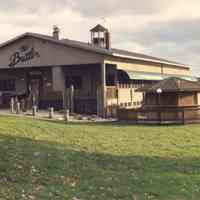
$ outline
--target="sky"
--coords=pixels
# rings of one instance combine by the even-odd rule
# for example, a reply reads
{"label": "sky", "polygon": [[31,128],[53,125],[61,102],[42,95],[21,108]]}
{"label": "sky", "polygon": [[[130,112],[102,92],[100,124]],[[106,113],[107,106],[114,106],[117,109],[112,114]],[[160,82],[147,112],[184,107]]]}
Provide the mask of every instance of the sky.
{"label": "sky", "polygon": [[51,35],[53,25],[59,26],[61,30],[61,38],[65,38],[89,42],[90,38],[89,30],[99,23],[106,26],[110,30],[112,37],[112,47],[124,49],[160,57],[183,63],[191,67],[194,75],[200,76],[200,12],[200,0],[194,0],[185,1],[181,0],[36,0],[32,1],[22,0],[0,0],[0,22],[1,26],[0,37],[0,43],[25,32],[36,32]]}

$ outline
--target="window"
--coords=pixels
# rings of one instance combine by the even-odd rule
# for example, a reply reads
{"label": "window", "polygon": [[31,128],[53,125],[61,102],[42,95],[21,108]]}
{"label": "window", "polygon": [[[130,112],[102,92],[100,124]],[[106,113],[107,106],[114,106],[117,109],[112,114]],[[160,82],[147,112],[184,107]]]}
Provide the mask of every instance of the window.
{"label": "window", "polygon": [[66,87],[68,88],[72,85],[73,85],[75,89],[81,89],[82,87],[82,78],[79,76],[74,76],[70,77],[72,76],[67,76],[66,79]]}
{"label": "window", "polygon": [[0,80],[0,91],[15,91],[15,80],[13,79],[9,79],[11,80]]}
{"label": "window", "polygon": [[115,76],[110,74],[111,75],[107,75],[106,80],[106,85],[109,86],[114,86],[115,84]]}

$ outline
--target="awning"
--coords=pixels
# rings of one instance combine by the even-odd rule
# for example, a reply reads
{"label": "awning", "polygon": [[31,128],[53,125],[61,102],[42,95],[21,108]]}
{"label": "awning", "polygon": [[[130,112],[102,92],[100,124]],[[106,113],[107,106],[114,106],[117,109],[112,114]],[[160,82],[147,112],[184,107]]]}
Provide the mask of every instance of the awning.
{"label": "awning", "polygon": [[177,76],[175,77],[181,78],[185,80],[192,81],[198,81],[198,78],[197,77],[189,76]]}
{"label": "awning", "polygon": [[162,75],[161,74],[151,73],[140,72],[132,71],[126,71],[126,72],[131,80],[139,80],[154,81],[159,81],[164,79]]}
{"label": "awning", "polygon": [[155,73],[144,72],[132,71],[124,70],[122,71],[126,72],[129,78],[129,79],[133,80],[137,80],[152,81],[159,81],[163,80],[167,78],[174,77],[181,78],[185,80],[192,81],[197,81],[199,80],[195,77],[191,76],[172,75],[167,75]]}

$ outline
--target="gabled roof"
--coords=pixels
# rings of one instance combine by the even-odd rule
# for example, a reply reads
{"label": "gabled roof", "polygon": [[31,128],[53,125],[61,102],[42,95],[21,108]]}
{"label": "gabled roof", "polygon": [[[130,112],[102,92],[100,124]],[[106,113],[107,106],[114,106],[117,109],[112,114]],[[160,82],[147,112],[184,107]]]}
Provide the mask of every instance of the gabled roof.
{"label": "gabled roof", "polygon": [[168,60],[160,58],[147,55],[139,53],[127,51],[125,50],[116,49],[112,49],[115,54],[125,55],[127,56],[134,57],[142,59],[151,60],[160,61],[158,62],[163,62],[163,63],[165,62],[172,63],[176,65],[180,65],[180,66],[184,65],[184,64]]}
{"label": "gabled roof", "polygon": [[109,56],[121,58],[126,58],[132,60],[144,61],[154,63],[165,64],[183,68],[188,69],[190,68],[186,66],[186,65],[172,61],[167,60],[160,58],[150,56],[143,54],[128,51],[117,49],[107,49],[95,46],[89,43],[88,43],[77,41],[66,39],[59,40],[55,39],[51,36],[44,35],[42,34],[28,32],[21,35],[1,44],[0,43],[0,48],[2,48],[20,39],[27,37],[31,37],[44,40],[55,43],[57,44],[80,49],[100,54],[107,56]]}
{"label": "gabled roof", "polygon": [[109,30],[107,29],[101,25],[99,24],[97,25],[89,31],[94,32],[104,32]]}
{"label": "gabled roof", "polygon": [[112,55],[111,51],[110,51],[106,49],[97,47],[87,43],[71,40],[67,39],[63,39],[59,40],[55,39],[51,36],[41,34],[37,33],[34,33],[29,32],[25,33],[12,39],[5,42],[1,44],[0,43],[0,48],[2,48],[9,45],[10,44],[20,39],[22,39],[26,37],[31,37],[44,40],[58,44],[66,46],[70,46],[71,47],[85,50],[106,55]]}
{"label": "gabled roof", "polygon": [[190,81],[175,77],[171,77],[152,85],[153,86],[149,86],[138,89],[138,91],[141,91],[149,93],[157,93],[158,89],[162,91],[163,92],[185,92],[200,91],[200,82],[196,81]]}

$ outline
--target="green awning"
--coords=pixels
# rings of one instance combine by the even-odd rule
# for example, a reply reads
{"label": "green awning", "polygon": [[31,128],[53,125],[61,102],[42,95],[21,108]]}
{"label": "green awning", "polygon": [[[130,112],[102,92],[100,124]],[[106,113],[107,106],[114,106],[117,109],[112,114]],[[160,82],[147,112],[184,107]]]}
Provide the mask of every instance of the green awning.
{"label": "green awning", "polygon": [[199,80],[195,77],[191,76],[177,76],[175,77],[181,78],[185,80],[192,81],[197,81]]}
{"label": "green awning", "polygon": [[129,79],[133,80],[137,80],[152,81],[159,81],[163,80],[167,78],[174,77],[181,78],[185,80],[192,81],[197,81],[197,78],[192,76],[188,76],[174,75],[167,75],[155,73],[144,72],[132,71],[128,71],[122,70],[126,72],[129,77]]}
{"label": "green awning", "polygon": [[139,80],[154,81],[158,81],[163,80],[163,76],[161,74],[151,73],[140,72],[132,71],[126,71],[126,72],[131,80]]}

